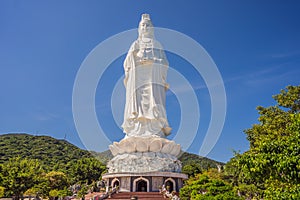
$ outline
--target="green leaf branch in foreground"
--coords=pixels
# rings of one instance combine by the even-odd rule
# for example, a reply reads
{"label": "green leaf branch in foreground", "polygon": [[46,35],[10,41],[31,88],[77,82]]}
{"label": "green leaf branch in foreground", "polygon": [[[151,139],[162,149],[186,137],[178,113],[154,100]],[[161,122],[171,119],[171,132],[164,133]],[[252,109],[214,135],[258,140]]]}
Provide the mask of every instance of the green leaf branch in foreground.
{"label": "green leaf branch in foreground", "polygon": [[272,97],[277,101],[277,105],[272,106],[265,108],[261,106],[257,108],[260,114],[259,123],[254,125],[245,132],[250,143],[250,149],[246,152],[242,154],[236,154],[226,166],[228,174],[231,168],[231,175],[237,184],[253,184],[263,195],[264,199],[300,199],[300,193],[300,144],[300,86],[289,86],[279,94]]}

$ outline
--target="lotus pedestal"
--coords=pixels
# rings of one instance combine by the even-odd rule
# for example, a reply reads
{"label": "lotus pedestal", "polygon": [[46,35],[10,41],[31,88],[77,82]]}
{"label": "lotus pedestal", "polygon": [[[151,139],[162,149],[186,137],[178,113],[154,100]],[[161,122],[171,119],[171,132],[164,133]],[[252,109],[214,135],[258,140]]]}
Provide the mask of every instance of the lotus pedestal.
{"label": "lotus pedestal", "polygon": [[132,137],[123,139],[119,142],[115,142],[109,147],[114,156],[114,158],[108,163],[109,173],[103,175],[103,179],[107,180],[109,186],[114,187],[119,186],[120,191],[136,192],[141,191],[147,192],[158,191],[163,185],[168,186],[170,191],[178,191],[182,186],[183,180],[188,178],[187,175],[181,173],[181,163],[177,158],[181,151],[179,144],[164,138],[156,137]]}

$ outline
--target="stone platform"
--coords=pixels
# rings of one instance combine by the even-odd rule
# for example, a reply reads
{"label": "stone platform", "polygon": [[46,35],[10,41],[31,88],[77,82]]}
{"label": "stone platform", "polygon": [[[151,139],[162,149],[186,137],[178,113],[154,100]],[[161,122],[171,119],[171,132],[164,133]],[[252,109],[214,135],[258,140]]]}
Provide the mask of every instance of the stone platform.
{"label": "stone platform", "polygon": [[181,162],[177,158],[181,151],[180,145],[174,142],[164,138],[156,137],[128,137],[130,138],[125,138],[119,142],[114,142],[111,146],[110,144],[110,149],[114,157],[112,160],[110,160],[107,166],[109,169],[108,173],[119,173],[128,172],[133,173],[156,172],[181,172]]}
{"label": "stone platform", "polygon": [[112,189],[118,185],[121,192],[158,192],[163,185],[169,188],[170,192],[179,190],[183,185],[183,180],[188,179],[187,175],[181,173],[181,163],[177,157],[181,151],[180,145],[169,139],[152,136],[150,137],[126,137],[119,142],[115,142],[109,147],[114,157],[108,164],[108,173],[103,175],[102,177]]}
{"label": "stone platform", "polygon": [[107,173],[102,176],[103,179],[107,181],[108,185],[113,188],[118,186],[120,192],[158,192],[164,184],[166,188],[168,187],[170,191],[178,191],[183,185],[183,181],[189,177],[185,174],[172,172],[145,172],[143,173]]}

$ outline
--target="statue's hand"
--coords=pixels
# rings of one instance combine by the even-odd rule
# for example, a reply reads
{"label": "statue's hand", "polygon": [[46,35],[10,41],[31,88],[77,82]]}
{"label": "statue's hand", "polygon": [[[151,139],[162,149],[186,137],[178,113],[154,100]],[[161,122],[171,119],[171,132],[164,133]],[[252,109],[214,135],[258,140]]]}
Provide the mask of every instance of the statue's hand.
{"label": "statue's hand", "polygon": [[141,49],[137,52],[136,56],[140,58],[143,58],[144,54],[144,50],[142,49]]}

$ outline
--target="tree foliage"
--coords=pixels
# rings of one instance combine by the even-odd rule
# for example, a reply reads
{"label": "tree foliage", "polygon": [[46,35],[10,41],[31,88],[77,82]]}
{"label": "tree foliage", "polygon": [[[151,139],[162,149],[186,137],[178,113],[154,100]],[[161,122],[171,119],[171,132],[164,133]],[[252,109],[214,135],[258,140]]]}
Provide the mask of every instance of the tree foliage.
{"label": "tree foliage", "polygon": [[[50,197],[54,199],[68,193],[70,186],[76,183],[86,183],[90,184],[95,181],[99,181],[103,172],[105,172],[106,168],[102,163],[93,157],[89,151],[80,149],[64,140],[59,140],[46,136],[34,136],[26,134],[6,134],[0,136],[0,186],[5,187],[5,196],[16,196],[16,198],[23,194],[34,196],[38,195],[44,198]],[[52,196],[57,193],[60,196]]]}
{"label": "tree foliage", "polygon": [[60,140],[47,136],[34,136],[27,134],[5,134],[0,136],[0,163],[3,163],[7,161],[11,158],[19,157],[23,158],[32,159],[36,159],[42,164],[50,170],[57,170],[62,169],[66,164],[72,160],[75,160],[87,157],[94,157],[87,151],[81,149],[71,144],[65,140]]}
{"label": "tree foliage", "polygon": [[4,193],[5,189],[4,187],[0,186],[0,198],[3,197],[4,197]]}
{"label": "tree foliage", "polygon": [[69,175],[73,184],[78,183],[82,183],[91,184],[96,181],[100,180],[102,173],[106,170],[106,166],[96,159],[94,158],[83,158],[78,160],[72,161],[68,163],[68,167]]}
{"label": "tree foliage", "polygon": [[62,172],[50,171],[52,172],[47,173],[45,177],[49,184],[50,188],[60,190],[64,189],[69,183],[67,176]]}
{"label": "tree foliage", "polygon": [[[107,167],[94,158],[84,158],[74,161],[68,162],[66,169],[67,169],[66,173],[59,171],[45,171],[47,170],[39,161],[30,159],[22,159],[18,157],[10,160],[0,165],[0,175],[1,179],[0,186],[0,195],[9,197],[14,196],[16,200],[24,195],[35,196],[39,196],[45,198],[57,199],[59,197],[64,197],[72,194],[69,188],[73,183],[82,183],[85,188],[94,186],[94,183],[101,179],[101,175]],[[5,194],[1,194],[5,191]]]}
{"label": "tree foliage", "polygon": [[[190,178],[180,192],[181,199],[278,199],[300,199],[300,102],[300,86],[288,86],[285,90],[281,90],[280,94],[273,96],[277,103],[276,105],[268,107],[257,106],[259,114],[259,123],[254,125],[245,131],[250,144],[250,149],[243,154],[235,152],[235,156],[226,164],[224,173],[213,173],[213,170],[209,170]],[[189,164],[182,168],[189,174],[197,173],[198,168]]]}
{"label": "tree foliage", "polygon": [[[65,173],[57,171],[51,171],[47,173],[43,173],[40,177],[40,179],[39,183],[34,186],[31,190],[39,194],[40,196],[45,197],[59,197],[57,196],[50,196],[56,192],[53,192],[54,191],[67,191],[70,184],[68,178]],[[52,192],[50,195],[51,190]]]}
{"label": "tree foliage", "polygon": [[203,171],[207,170],[211,168],[217,168],[218,165],[222,166],[225,164],[221,162],[220,162],[204,157],[194,154],[186,152],[182,152],[182,153],[178,159],[182,162],[183,168],[185,165],[189,165],[199,171]]}
{"label": "tree foliage", "polygon": [[245,184],[252,185],[257,188],[257,191],[262,191],[262,195],[267,199],[296,199],[300,198],[300,148],[300,86],[288,86],[285,90],[281,90],[281,93],[272,97],[277,101],[277,105],[268,107],[259,107],[257,108],[260,115],[258,124],[253,125],[252,128],[246,130],[245,132],[250,143],[250,149],[246,152],[242,154],[236,154],[234,158],[226,165],[227,171],[233,178],[235,184]]}
{"label": "tree foliage", "polygon": [[236,199],[240,199],[242,198],[238,197],[231,184],[227,182],[223,179],[223,174],[218,172],[216,169],[210,169],[187,180],[185,185],[180,191],[180,198],[184,200],[192,199],[193,200],[212,199],[210,200],[216,199],[214,200],[221,199],[229,199],[233,200]]}
{"label": "tree foliage", "polygon": [[29,189],[39,182],[39,179],[42,173],[42,169],[39,162],[37,160],[21,159],[20,157],[16,157],[18,158],[10,159],[9,161],[2,165],[1,173],[2,179],[2,186],[5,187],[6,196],[10,196],[14,195],[17,199],[21,196]]}
{"label": "tree foliage", "polygon": [[70,191],[66,189],[60,189],[62,190],[55,189],[51,189],[53,190],[49,191],[49,194],[50,200],[53,200],[58,199],[59,196],[62,200],[62,198],[67,196],[70,195]]}
{"label": "tree foliage", "polygon": [[192,177],[202,172],[202,166],[198,163],[194,162],[194,163],[184,165],[182,168],[182,173],[186,174],[190,177]]}

